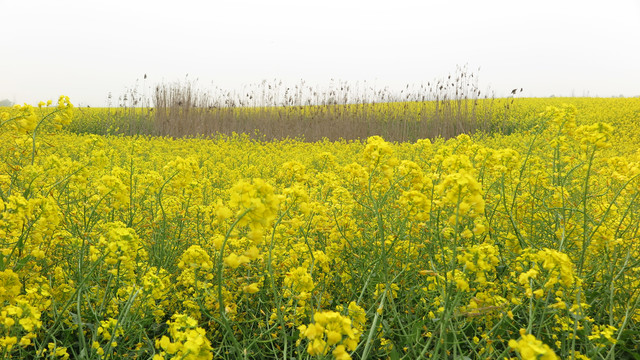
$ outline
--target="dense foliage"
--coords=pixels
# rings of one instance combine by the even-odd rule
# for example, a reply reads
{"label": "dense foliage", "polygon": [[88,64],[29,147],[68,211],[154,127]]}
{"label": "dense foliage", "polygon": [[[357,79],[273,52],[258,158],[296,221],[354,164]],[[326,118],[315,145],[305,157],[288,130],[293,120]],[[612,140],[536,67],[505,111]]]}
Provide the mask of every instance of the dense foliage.
{"label": "dense foliage", "polygon": [[538,99],[521,108],[521,126],[508,135],[462,135],[446,140],[391,143],[376,135],[362,141],[339,142],[257,141],[241,135],[190,139],[138,136],[83,135],[64,131],[76,111],[67,98],[61,97],[58,105],[22,106],[0,110],[0,352],[4,358],[139,358],[170,359],[253,358],[412,358],[633,359],[640,350],[640,154],[638,146],[639,99],[578,99],[576,105],[555,104],[551,99]]}

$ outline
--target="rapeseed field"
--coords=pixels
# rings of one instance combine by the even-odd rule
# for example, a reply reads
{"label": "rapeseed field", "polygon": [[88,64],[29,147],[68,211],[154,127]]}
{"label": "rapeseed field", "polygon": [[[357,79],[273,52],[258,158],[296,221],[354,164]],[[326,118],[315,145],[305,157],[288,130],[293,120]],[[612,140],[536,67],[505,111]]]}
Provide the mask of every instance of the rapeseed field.
{"label": "rapeseed field", "polygon": [[375,135],[361,141],[260,141],[245,135],[216,135],[205,138],[97,135],[68,132],[78,111],[65,96],[57,102],[0,109],[0,352],[3,358],[90,359],[426,359],[638,359],[640,338],[640,99],[522,99],[518,112],[509,113],[509,134],[462,134],[452,138],[393,143]]}

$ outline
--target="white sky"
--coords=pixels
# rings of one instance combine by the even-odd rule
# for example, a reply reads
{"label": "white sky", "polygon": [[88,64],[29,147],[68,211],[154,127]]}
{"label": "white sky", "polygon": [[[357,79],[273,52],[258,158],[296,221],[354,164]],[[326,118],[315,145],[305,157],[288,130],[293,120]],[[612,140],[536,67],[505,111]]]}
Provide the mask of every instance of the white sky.
{"label": "white sky", "polygon": [[326,86],[331,78],[352,82],[365,80],[380,87],[425,83],[454,72],[457,66],[466,64],[479,75],[481,88],[490,87],[499,96],[505,96],[513,88],[524,88],[523,96],[599,96],[640,96],[640,0],[582,1],[545,0],[529,1],[454,1],[246,0],[175,1],[101,0],[0,0],[0,32],[4,41],[0,49],[0,99],[32,103],[66,94],[75,105],[105,106],[109,91],[117,98],[140,81],[141,87],[184,80],[186,74],[204,88],[216,86],[229,89],[275,79],[297,85],[303,78],[308,84]]}

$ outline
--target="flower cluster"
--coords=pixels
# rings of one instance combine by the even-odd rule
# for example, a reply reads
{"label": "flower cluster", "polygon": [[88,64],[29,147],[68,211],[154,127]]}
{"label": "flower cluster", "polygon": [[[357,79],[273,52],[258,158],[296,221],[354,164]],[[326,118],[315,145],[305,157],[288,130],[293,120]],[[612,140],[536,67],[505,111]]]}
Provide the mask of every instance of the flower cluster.
{"label": "flower cluster", "polygon": [[337,312],[333,311],[320,311],[313,315],[314,322],[307,325],[302,325],[298,327],[301,339],[306,339],[310,342],[307,347],[307,351],[311,356],[326,355],[331,350],[333,357],[338,360],[345,360],[352,359],[348,351],[354,351],[357,346],[359,337],[352,326],[352,320],[348,317],[344,316]]}
{"label": "flower cluster", "polygon": [[230,197],[229,204],[231,208],[237,209],[236,215],[239,217],[238,226],[248,225],[252,229],[248,237],[256,243],[260,241],[264,231],[275,219],[281,199],[281,197],[276,195],[272,186],[263,180],[256,177],[253,181],[239,180],[230,190]]}
{"label": "flower cluster", "polygon": [[509,340],[509,347],[519,353],[520,357],[524,360],[555,360],[559,359],[555,353],[550,347],[539,340],[533,335],[526,333],[526,330],[522,329],[520,331],[521,338],[518,340]]}
{"label": "flower cluster", "polygon": [[210,342],[207,338],[205,330],[199,327],[195,319],[183,314],[174,314],[171,321],[167,321],[169,336],[162,336],[155,344],[157,349],[161,350],[160,353],[153,356],[153,360],[175,359],[194,360],[209,360],[213,358],[212,349]]}

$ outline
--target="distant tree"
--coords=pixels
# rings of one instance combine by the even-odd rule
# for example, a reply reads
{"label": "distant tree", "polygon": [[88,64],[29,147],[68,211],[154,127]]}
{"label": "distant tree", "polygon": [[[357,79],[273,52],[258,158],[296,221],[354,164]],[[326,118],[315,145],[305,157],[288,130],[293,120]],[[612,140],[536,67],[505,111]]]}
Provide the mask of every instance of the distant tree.
{"label": "distant tree", "polygon": [[0,107],[5,106],[12,106],[13,104],[14,103],[7,99],[5,99],[0,101]]}

